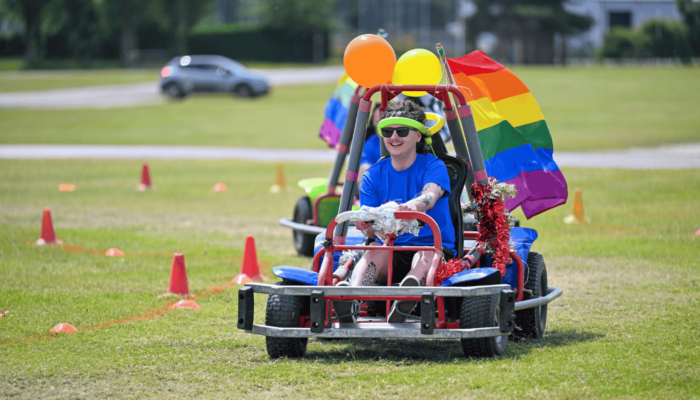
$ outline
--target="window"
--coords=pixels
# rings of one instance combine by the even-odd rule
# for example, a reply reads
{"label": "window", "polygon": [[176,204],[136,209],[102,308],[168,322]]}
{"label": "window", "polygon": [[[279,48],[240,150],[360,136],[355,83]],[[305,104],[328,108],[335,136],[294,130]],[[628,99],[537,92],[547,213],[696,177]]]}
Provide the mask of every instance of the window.
{"label": "window", "polygon": [[630,28],[632,20],[632,15],[630,11],[616,11],[609,13],[609,28],[611,29],[617,27],[623,27]]}

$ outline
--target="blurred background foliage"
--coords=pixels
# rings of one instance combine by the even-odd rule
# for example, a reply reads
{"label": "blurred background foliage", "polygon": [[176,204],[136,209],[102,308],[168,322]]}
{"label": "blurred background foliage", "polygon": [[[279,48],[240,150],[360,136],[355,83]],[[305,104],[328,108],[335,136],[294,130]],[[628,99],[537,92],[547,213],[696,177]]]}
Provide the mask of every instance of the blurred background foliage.
{"label": "blurred background foliage", "polygon": [[[188,53],[200,54],[213,53],[244,61],[311,63],[323,63],[334,53],[337,60],[341,47],[356,34],[372,31],[359,21],[358,0],[0,0],[0,57],[21,59],[23,68],[88,68],[154,66],[162,64],[167,58]],[[490,56],[503,62],[536,64],[566,63],[554,54],[554,36],[576,35],[592,28],[592,17],[567,11],[565,0],[472,0],[475,13],[468,18],[455,20],[463,27],[444,29],[454,18],[454,0],[430,0],[428,9],[430,16],[426,30],[464,29],[463,44],[447,42],[457,51],[476,49],[475,38],[485,32],[495,35],[501,43]],[[596,54],[600,58],[679,58],[684,61],[700,56],[700,2],[695,0],[675,0],[683,21],[652,20],[635,29],[611,27]],[[402,37],[396,26],[390,39],[397,49],[403,49]],[[509,54],[517,41],[524,55],[518,62]],[[363,0],[379,10],[386,7]],[[346,35],[333,38],[341,29]],[[429,43],[437,43],[431,35]]]}
{"label": "blurred background foliage", "polygon": [[123,67],[132,67],[137,60],[141,64],[191,52],[227,55],[242,60],[269,61],[322,62],[328,55],[328,32],[332,28],[334,0],[265,0],[255,3],[254,9],[248,12],[257,16],[257,23],[221,24],[207,24],[214,14],[215,0],[0,0],[0,21],[8,25],[0,37],[0,57],[23,57],[27,68],[55,67],[61,65],[55,60],[71,60],[64,65],[72,68],[99,65],[101,60],[118,60]]}

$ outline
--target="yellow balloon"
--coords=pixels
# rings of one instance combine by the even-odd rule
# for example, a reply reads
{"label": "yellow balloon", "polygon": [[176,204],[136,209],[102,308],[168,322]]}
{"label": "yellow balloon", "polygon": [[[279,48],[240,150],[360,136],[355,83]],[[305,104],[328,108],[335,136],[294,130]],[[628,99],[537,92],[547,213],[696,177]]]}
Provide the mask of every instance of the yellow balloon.
{"label": "yellow balloon", "polygon": [[[413,49],[402,55],[396,63],[393,74],[392,84],[399,85],[437,85],[440,81],[442,77],[442,67],[440,62],[436,55],[429,51],[424,49]],[[412,92],[402,92],[408,96],[417,97],[428,93],[421,90],[421,92],[416,91]]]}

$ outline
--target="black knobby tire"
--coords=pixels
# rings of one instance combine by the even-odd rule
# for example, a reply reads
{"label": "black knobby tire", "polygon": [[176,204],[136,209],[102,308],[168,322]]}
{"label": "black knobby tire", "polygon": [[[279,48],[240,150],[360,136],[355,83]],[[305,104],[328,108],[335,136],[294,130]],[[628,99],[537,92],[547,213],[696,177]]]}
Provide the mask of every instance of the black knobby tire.
{"label": "black knobby tire", "polygon": [[[300,317],[303,315],[309,315],[309,301],[308,297],[292,296],[270,295],[267,302],[265,324],[269,326],[280,327],[299,327]],[[269,357],[274,358],[284,357],[295,358],[299,358],[304,356],[309,338],[292,338],[266,337],[266,346]],[[294,283],[283,281],[278,284],[285,285]]]}
{"label": "black knobby tire", "polygon": [[170,82],[164,89],[165,94],[169,99],[174,100],[178,100],[183,99],[185,95],[183,91],[177,83],[173,82]]}
{"label": "black knobby tire", "polygon": [[[546,330],[547,305],[516,311],[515,316],[516,330],[515,335],[522,338],[541,338]],[[546,267],[543,256],[535,252],[530,252],[527,261],[527,274],[524,288],[533,292],[531,298],[536,298],[546,296],[548,287]]]}
{"label": "black knobby tire", "polygon": [[[292,234],[296,251],[300,255],[309,257],[313,257],[314,253],[314,247],[315,235],[305,233],[295,230],[293,230]],[[313,215],[310,199],[307,197],[300,197],[295,205],[293,217],[294,222],[302,224],[306,224],[308,220],[312,219]]]}
{"label": "black knobby tire", "polygon": [[[499,303],[500,295],[493,295],[491,296],[465,297],[462,301],[460,316],[460,329],[468,329],[498,326],[498,321]],[[460,339],[465,356],[470,357],[492,357],[502,355],[505,351],[508,341],[508,336],[496,336],[496,337],[469,339]]]}
{"label": "black knobby tire", "polygon": [[242,98],[253,97],[254,94],[252,89],[249,85],[245,84],[241,84],[237,86],[236,87],[234,91],[236,95],[237,96]]}

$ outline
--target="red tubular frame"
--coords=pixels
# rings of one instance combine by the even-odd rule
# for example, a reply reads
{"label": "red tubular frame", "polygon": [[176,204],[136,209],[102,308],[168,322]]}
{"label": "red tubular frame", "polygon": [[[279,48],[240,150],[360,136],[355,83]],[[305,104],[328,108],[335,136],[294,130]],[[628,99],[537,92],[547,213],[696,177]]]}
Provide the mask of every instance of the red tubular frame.
{"label": "red tubular frame", "polygon": [[[423,222],[430,227],[434,237],[434,246],[409,246],[393,247],[395,237],[389,236],[384,246],[344,246],[344,238],[333,237],[333,233],[338,223],[334,218],[326,229],[325,239],[331,243],[323,252],[317,252],[313,260],[313,270],[319,273],[317,285],[322,286],[332,285],[333,277],[332,261],[334,251],[353,250],[376,250],[389,251],[389,260],[387,286],[391,285],[393,270],[392,263],[394,251],[434,251],[438,254],[434,257],[429,270],[427,280],[427,287],[433,286],[434,276],[443,259],[440,255],[442,247],[440,231],[435,221],[426,214],[418,212],[403,211],[393,213],[397,219],[416,219]],[[510,252],[511,258],[515,261],[517,268],[517,287],[516,302],[522,301],[524,293],[524,266],[522,260],[516,252]],[[438,329],[459,329],[459,323],[446,323],[444,298],[438,296],[437,300],[438,308],[438,320],[434,326]],[[326,300],[365,300],[386,301],[387,297],[379,296],[327,296]],[[404,296],[394,296],[387,303],[387,317],[390,311],[391,301],[420,301],[420,297]],[[463,237],[467,239],[478,239],[478,232],[464,232]],[[319,266],[321,255],[325,255],[323,264]]]}
{"label": "red tubular frame", "polygon": [[[427,281],[427,286],[433,286],[434,276],[442,260],[442,241],[440,230],[436,223],[431,217],[424,213],[408,211],[398,211],[393,214],[398,219],[415,219],[423,222],[428,225],[433,233],[434,241],[433,247],[427,246],[409,246],[393,247],[395,235],[389,235],[383,246],[347,246],[339,243],[341,238],[332,236],[338,222],[334,219],[326,229],[325,239],[331,243],[323,252],[319,251],[314,257],[313,264],[313,270],[319,272],[317,286],[325,286],[332,285],[332,260],[334,251],[353,250],[374,250],[389,251],[387,285],[392,286],[393,270],[393,251],[431,251],[435,253],[428,272]],[[329,296],[328,299],[361,300],[381,300],[386,301],[386,297],[378,296]],[[398,296],[390,300],[420,301],[420,297]],[[392,301],[387,301],[387,306],[386,312],[388,317]],[[319,267],[321,253],[325,254],[323,264]]]}
{"label": "red tubular frame", "polygon": [[386,107],[388,102],[400,93],[404,91],[424,91],[432,95],[444,103],[445,111],[449,112],[453,110],[450,98],[448,92],[453,94],[458,103],[457,107],[467,105],[466,98],[462,92],[454,86],[449,85],[379,85],[368,89],[364,94],[363,99],[369,102],[372,95],[381,90],[382,105],[380,107],[383,111]]}
{"label": "red tubular frame", "polygon": [[524,266],[522,260],[516,252],[512,251],[510,254],[511,258],[516,262],[517,268],[517,285],[516,302],[522,301],[524,294]]}

